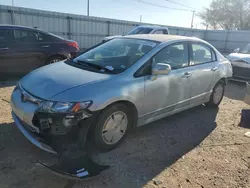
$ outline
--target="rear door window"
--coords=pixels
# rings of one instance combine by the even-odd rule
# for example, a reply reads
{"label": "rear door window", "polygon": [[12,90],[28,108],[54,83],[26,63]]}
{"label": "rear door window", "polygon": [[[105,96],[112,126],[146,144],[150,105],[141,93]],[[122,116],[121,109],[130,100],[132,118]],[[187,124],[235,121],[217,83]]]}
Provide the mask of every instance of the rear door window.
{"label": "rear door window", "polygon": [[41,42],[55,42],[59,40],[59,39],[48,34],[42,33],[43,32],[38,32],[38,41]]}
{"label": "rear door window", "polygon": [[33,42],[37,42],[38,40],[38,32],[33,31],[29,30],[14,30],[14,36],[16,41],[19,42],[29,43]]}
{"label": "rear door window", "polygon": [[157,30],[152,34],[163,34],[165,32],[162,30]]}
{"label": "rear door window", "polygon": [[13,34],[13,30],[9,29],[0,29],[0,43],[7,43],[11,41],[13,41],[14,37]]}
{"label": "rear door window", "polygon": [[142,34],[148,34],[154,29],[148,28],[144,28],[138,27],[130,31],[127,35]]}
{"label": "rear door window", "polygon": [[193,44],[191,45],[193,54],[192,53],[193,57],[193,62],[192,60],[191,65],[194,65],[206,63],[210,62],[215,61],[215,55],[211,53],[213,52],[211,48],[205,45],[201,44]]}
{"label": "rear door window", "polygon": [[167,29],[164,29],[163,32],[163,34],[169,34]]}

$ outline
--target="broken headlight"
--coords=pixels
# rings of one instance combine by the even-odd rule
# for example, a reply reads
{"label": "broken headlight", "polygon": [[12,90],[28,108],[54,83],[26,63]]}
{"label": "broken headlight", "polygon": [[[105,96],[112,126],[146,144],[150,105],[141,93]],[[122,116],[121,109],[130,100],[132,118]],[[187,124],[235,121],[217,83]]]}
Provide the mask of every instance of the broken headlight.
{"label": "broken headlight", "polygon": [[41,103],[40,102],[39,111],[42,112],[56,113],[60,113],[71,112],[76,113],[84,109],[87,109],[92,103],[92,101],[79,102],[73,103],[75,102],[59,102],[45,101]]}

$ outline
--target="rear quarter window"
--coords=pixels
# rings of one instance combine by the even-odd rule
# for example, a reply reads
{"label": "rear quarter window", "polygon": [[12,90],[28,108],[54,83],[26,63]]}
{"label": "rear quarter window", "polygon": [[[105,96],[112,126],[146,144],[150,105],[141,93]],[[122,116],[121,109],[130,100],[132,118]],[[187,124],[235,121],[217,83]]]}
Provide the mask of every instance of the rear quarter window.
{"label": "rear quarter window", "polygon": [[60,41],[60,39],[51,35],[40,32],[38,34],[38,41],[41,42],[56,42]]}

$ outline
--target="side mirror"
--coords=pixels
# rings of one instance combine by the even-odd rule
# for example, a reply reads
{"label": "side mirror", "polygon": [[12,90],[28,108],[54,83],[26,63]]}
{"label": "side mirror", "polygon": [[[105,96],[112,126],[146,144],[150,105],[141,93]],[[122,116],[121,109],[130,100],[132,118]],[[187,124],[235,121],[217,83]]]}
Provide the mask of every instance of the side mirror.
{"label": "side mirror", "polygon": [[152,75],[165,75],[169,74],[171,70],[171,66],[169,64],[161,63],[157,63],[152,69]]}
{"label": "side mirror", "polygon": [[238,53],[240,50],[240,48],[236,48],[234,51],[234,53]]}

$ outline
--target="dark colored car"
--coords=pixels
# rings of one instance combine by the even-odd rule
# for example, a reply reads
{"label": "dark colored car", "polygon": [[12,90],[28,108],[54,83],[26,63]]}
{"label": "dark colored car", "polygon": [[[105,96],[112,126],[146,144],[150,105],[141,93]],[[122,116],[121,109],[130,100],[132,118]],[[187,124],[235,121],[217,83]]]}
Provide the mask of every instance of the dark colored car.
{"label": "dark colored car", "polygon": [[79,51],[79,48],[77,42],[70,40],[65,39],[50,33],[34,28],[25,27],[21,26],[7,25],[0,25],[0,78],[5,77],[11,75],[22,75],[36,68],[62,60],[67,58],[76,56]]}

